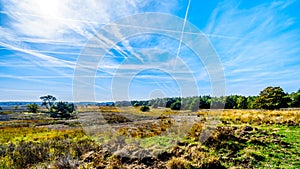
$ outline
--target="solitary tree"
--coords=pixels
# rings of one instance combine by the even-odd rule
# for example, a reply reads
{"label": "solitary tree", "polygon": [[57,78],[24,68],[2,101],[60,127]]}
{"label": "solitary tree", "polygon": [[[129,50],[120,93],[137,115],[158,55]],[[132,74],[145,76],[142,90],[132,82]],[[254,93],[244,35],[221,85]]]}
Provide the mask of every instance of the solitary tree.
{"label": "solitary tree", "polygon": [[27,109],[28,111],[33,113],[37,113],[39,109],[39,106],[35,103],[31,104],[29,104],[27,105]]}
{"label": "solitary tree", "polygon": [[255,102],[258,108],[267,109],[274,110],[272,109],[277,109],[285,107],[287,107],[288,99],[287,95],[283,90],[281,87],[267,87],[262,91],[260,92],[259,97],[258,96],[255,100]]}
{"label": "solitary tree", "polygon": [[54,96],[50,95],[45,95],[47,96],[41,96],[40,98],[42,101],[42,106],[45,106],[49,111],[50,112],[53,106],[55,101],[56,101],[56,98]]}

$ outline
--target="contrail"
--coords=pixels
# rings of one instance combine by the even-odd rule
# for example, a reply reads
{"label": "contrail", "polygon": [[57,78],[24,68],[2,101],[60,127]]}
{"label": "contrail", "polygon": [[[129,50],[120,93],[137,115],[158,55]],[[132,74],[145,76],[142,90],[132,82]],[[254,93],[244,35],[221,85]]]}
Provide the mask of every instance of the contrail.
{"label": "contrail", "polygon": [[177,51],[175,62],[174,67],[175,68],[177,60],[178,57],[180,52],[182,43],[183,35],[185,27],[188,14],[191,0],[189,0],[188,3],[186,11],[184,20],[181,33],[179,44]]}

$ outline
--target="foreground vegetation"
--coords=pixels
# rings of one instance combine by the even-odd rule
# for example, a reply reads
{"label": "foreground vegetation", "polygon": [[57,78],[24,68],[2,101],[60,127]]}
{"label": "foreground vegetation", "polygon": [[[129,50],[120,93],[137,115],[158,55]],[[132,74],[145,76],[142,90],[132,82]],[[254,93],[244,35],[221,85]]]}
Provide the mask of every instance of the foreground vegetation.
{"label": "foreground vegetation", "polygon": [[[98,107],[98,111],[92,113],[102,113],[105,121],[113,127],[116,126],[118,136],[113,139],[109,139],[105,141],[100,141],[86,134],[81,125],[76,119],[65,119],[53,118],[43,114],[23,116],[19,115],[12,121],[0,121],[0,168],[300,168],[300,155],[299,151],[300,143],[300,115],[299,111],[274,111],[252,110],[226,110],[222,111],[202,110],[197,112],[187,111],[178,111],[167,109],[152,109],[148,112],[141,112],[139,107],[128,108],[132,115],[124,115],[125,110],[113,107]],[[201,121],[196,122],[182,138],[177,138],[173,136],[163,134],[175,124],[173,117],[176,116],[201,117]],[[212,117],[218,117],[221,122],[215,126],[204,125]],[[130,127],[133,122],[129,118],[139,116],[140,120],[145,120],[149,123],[137,123]],[[128,144],[128,138],[132,140],[139,139],[133,147]],[[210,137],[203,140],[202,134],[210,130]],[[118,129],[117,125],[127,125]],[[160,114],[159,119],[153,117]],[[186,127],[182,124],[181,128]],[[26,117],[35,117],[30,119]]]}

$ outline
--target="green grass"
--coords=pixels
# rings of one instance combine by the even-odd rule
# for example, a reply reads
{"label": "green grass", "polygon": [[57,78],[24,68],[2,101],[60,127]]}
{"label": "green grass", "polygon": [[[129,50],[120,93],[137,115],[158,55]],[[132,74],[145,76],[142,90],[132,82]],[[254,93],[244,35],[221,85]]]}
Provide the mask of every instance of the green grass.
{"label": "green grass", "polygon": [[275,125],[277,126],[263,127],[267,129],[269,129],[268,128],[279,132],[276,133],[282,135],[282,141],[283,141],[289,144],[289,146],[285,146],[279,145],[275,143],[274,144],[270,144],[266,147],[260,149],[259,151],[266,155],[266,160],[268,164],[271,168],[277,168],[275,167],[284,168],[300,168],[300,137],[300,128],[296,126],[283,126]]}
{"label": "green grass", "polygon": [[155,137],[151,137],[140,139],[140,143],[142,147],[147,148],[155,147],[165,149],[169,148],[174,145],[177,141],[181,140],[181,138],[176,138],[176,136],[173,137],[169,136],[153,136]]}
{"label": "green grass", "polygon": [[[229,168],[233,166],[244,168],[283,168],[293,169],[300,168],[300,148],[299,150],[300,144],[299,140],[300,138],[300,128],[296,126],[274,125],[265,125],[261,126],[255,125],[250,126],[252,127],[256,127],[260,130],[265,131],[264,135],[258,132],[253,134],[245,143],[237,143],[239,146],[243,145],[244,147],[237,151],[236,155],[230,159],[223,160],[224,165]],[[219,154],[221,157],[224,156],[232,150],[230,146],[219,150],[214,149],[210,150],[215,154]],[[230,145],[234,142],[230,141],[227,141],[226,144]],[[256,140],[262,141],[260,142]]]}

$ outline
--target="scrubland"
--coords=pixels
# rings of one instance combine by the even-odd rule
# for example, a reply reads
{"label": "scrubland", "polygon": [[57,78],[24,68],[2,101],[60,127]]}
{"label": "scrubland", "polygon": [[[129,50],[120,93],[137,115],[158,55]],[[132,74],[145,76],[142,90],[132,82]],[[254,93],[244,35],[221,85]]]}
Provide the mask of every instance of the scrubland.
{"label": "scrubland", "polygon": [[[141,112],[138,107],[119,108],[115,107],[88,107],[79,109],[78,118],[68,119],[55,119],[43,114],[28,114],[20,113],[0,122],[0,168],[134,168],[252,168],[300,168],[300,111],[292,111],[238,110],[200,110],[196,112],[184,111],[177,111],[160,108],[152,109],[148,112]],[[106,135],[96,128],[103,125],[108,126]],[[2,116],[6,116],[10,113],[3,113]],[[110,128],[115,133],[109,132]]]}

